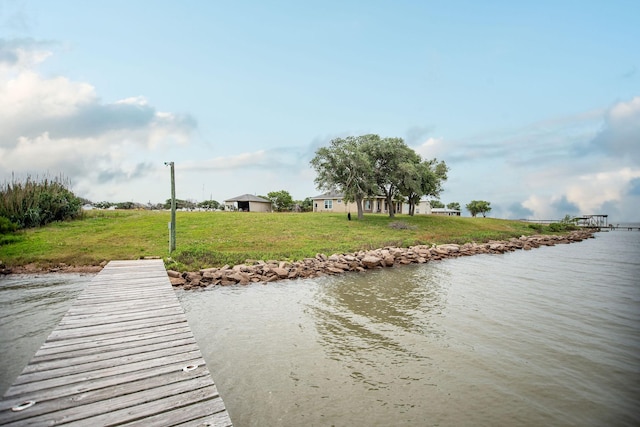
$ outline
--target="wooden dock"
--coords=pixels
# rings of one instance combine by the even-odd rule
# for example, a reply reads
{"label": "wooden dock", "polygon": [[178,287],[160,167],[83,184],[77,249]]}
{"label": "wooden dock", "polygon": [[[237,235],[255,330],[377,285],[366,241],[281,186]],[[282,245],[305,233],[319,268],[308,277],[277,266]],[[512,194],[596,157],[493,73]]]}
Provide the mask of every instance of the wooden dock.
{"label": "wooden dock", "polygon": [[137,261],[112,261],[90,282],[2,399],[0,407],[0,426],[48,425],[71,425],[96,427],[113,425],[164,426],[232,426],[231,421],[188,324],[183,310],[170,284],[162,260],[141,260]]}

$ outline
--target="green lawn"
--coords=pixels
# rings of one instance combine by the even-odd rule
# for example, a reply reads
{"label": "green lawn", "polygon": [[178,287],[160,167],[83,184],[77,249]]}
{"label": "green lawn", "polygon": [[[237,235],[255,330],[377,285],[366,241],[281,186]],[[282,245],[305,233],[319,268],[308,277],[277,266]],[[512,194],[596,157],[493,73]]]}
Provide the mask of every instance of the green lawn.
{"label": "green lawn", "polygon": [[113,259],[136,259],[147,256],[160,256],[175,269],[186,270],[243,263],[248,259],[296,260],[322,253],[329,254],[378,248],[390,245],[407,247],[416,244],[481,242],[538,233],[527,224],[515,221],[481,218],[397,215],[393,220],[385,215],[366,214],[364,219],[348,221],[345,214],[317,213],[177,212],[176,250],[173,255],[173,261],[168,260],[169,212],[145,211],[88,211],[82,220],[54,223],[46,227],[0,236],[0,260],[10,267],[33,263],[42,267],[64,263],[70,265],[95,265]]}

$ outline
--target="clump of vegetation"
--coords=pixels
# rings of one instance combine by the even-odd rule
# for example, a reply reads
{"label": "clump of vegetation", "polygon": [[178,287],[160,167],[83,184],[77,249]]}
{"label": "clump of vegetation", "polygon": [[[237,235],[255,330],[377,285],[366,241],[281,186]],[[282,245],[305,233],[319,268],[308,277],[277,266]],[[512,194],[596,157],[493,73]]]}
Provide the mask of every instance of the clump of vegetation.
{"label": "clump of vegetation", "polygon": [[82,201],[69,190],[69,181],[62,178],[54,178],[34,179],[28,177],[23,181],[6,182],[0,186],[0,217],[4,218],[2,227],[10,231],[13,226],[7,224],[12,224],[17,228],[29,228],[42,226],[55,221],[60,221],[77,218],[82,214]]}
{"label": "clump of vegetation", "polygon": [[532,224],[528,224],[528,227],[538,232],[538,233],[542,233],[543,232],[545,227],[544,226],[543,224],[535,223],[530,223]]}
{"label": "clump of vegetation", "polygon": [[551,223],[548,227],[549,231],[554,232],[560,232],[571,231],[579,229],[579,227],[572,223],[560,222],[556,223]]}
{"label": "clump of vegetation", "polygon": [[390,223],[389,222],[389,227],[395,229],[399,229],[397,230],[404,229],[413,230],[417,228],[415,225],[411,225],[406,223],[407,222],[399,221],[394,221]]}
{"label": "clump of vegetation", "polygon": [[13,232],[17,230],[18,229],[18,225],[12,222],[7,218],[3,216],[0,216],[0,234],[4,234]]}
{"label": "clump of vegetation", "polygon": [[18,229],[18,225],[12,222],[6,217],[0,216],[0,246],[20,241],[20,237],[12,233]]}
{"label": "clump of vegetation", "polygon": [[553,223],[549,225],[549,231],[554,232],[561,232],[572,231],[580,228],[576,225],[576,219],[571,217],[570,215],[566,215],[561,221],[557,223]]}

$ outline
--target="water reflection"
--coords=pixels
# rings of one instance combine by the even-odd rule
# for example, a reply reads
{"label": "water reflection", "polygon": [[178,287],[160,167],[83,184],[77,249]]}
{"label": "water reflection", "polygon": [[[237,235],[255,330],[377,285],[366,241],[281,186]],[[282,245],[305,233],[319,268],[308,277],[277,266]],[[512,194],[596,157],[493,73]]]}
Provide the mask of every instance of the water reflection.
{"label": "water reflection", "polygon": [[[435,266],[410,266],[400,269],[372,271],[365,274],[349,274],[339,278],[333,278],[323,286],[319,286],[309,309],[315,321],[319,343],[329,358],[342,362],[350,370],[352,379],[369,385],[373,389],[386,388],[394,378],[389,369],[398,373],[398,368],[409,363],[419,363],[426,367],[430,365],[429,349],[423,343],[440,339],[443,335],[440,319],[446,302],[446,287],[441,286],[446,280],[446,271]],[[418,380],[425,377],[414,372],[408,379]]]}
{"label": "water reflection", "polygon": [[638,234],[605,233],[604,237],[585,242],[495,256],[459,258],[425,265],[270,284],[218,288],[203,292],[184,292],[181,297],[192,328],[236,426],[365,425],[413,426],[418,425],[462,426],[467,425],[638,425],[640,304],[638,280]]}

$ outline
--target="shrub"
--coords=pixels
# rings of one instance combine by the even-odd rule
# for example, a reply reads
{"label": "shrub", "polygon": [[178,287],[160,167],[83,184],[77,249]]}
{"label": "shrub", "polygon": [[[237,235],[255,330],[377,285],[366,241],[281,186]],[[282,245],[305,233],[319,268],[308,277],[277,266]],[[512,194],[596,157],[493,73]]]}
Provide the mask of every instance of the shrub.
{"label": "shrub", "polygon": [[577,230],[579,227],[573,224],[564,222],[561,222],[557,223],[553,223],[548,226],[549,230],[553,232],[560,232]]}
{"label": "shrub", "polygon": [[18,229],[18,225],[12,222],[7,218],[3,216],[0,216],[0,234],[5,234],[13,232],[17,230]]}
{"label": "shrub", "polygon": [[528,224],[528,227],[534,230],[539,233],[542,233],[544,230],[544,226],[541,224],[535,223],[531,223],[533,224]]}
{"label": "shrub", "polygon": [[24,182],[14,181],[0,186],[0,215],[19,228],[26,228],[42,226],[54,221],[59,221],[77,218],[81,215],[81,199],[77,197],[68,189],[69,182],[61,178],[37,180],[28,177]]}

